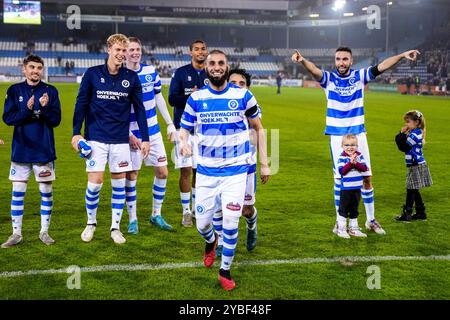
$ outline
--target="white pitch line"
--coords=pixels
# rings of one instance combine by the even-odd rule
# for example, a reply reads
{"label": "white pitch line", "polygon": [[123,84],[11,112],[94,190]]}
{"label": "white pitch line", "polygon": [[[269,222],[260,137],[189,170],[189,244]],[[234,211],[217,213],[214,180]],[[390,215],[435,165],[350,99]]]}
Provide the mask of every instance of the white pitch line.
{"label": "white pitch line", "polygon": [[[428,256],[346,256],[326,258],[307,258],[284,260],[251,260],[239,262],[235,262],[233,266],[247,266],[270,265],[295,264],[331,263],[346,262],[372,262],[395,261],[450,261],[450,255],[432,255]],[[97,272],[120,271],[141,271],[168,270],[188,268],[196,268],[203,267],[203,262],[190,262],[186,263],[174,263],[152,264],[122,264],[87,267],[80,267],[80,272]],[[68,273],[73,273],[73,266],[66,268],[42,270],[14,271],[10,271],[0,272],[0,278],[9,278],[34,275]]]}

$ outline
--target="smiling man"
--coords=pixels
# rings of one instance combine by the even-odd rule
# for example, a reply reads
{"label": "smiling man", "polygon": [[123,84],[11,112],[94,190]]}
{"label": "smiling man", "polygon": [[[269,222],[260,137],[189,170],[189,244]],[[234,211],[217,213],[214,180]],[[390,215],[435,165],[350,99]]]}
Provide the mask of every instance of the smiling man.
{"label": "smiling man", "polygon": [[[250,160],[250,151],[249,128],[253,128],[257,131],[262,129],[258,104],[252,93],[246,89],[235,86],[227,81],[230,69],[226,55],[221,50],[213,50],[208,56],[205,67],[209,81],[208,85],[196,91],[189,97],[181,120],[180,139],[180,152],[182,156],[191,156],[193,147],[188,143],[188,138],[192,129],[198,140],[198,159],[196,179],[197,192],[196,205],[196,223],[198,231],[205,241],[204,264],[209,269],[214,262],[218,238],[213,229],[213,214],[221,210],[223,215],[223,244],[222,259],[219,272],[219,281],[223,289],[231,290],[235,287],[235,283],[230,274],[230,270],[233,259],[237,241],[239,220],[243,209],[247,177]],[[263,159],[261,167],[261,180],[263,184],[268,181],[270,170],[267,164],[267,159]],[[258,150],[263,154],[262,145],[258,143]]]}
{"label": "smiling man", "polygon": [[106,64],[89,68],[84,75],[80,87],[76,101],[73,120],[73,132],[72,145],[75,150],[79,152],[79,143],[82,138],[81,129],[83,122],[85,123],[84,137],[92,147],[92,152],[86,160],[86,170],[88,174],[88,183],[85,196],[88,221],[86,227],[81,235],[83,241],[90,242],[93,238],[97,223],[96,216],[106,163],[108,163],[111,175],[112,195],[111,201],[112,211],[111,237],[115,243],[120,244],[127,242],[120,231],[120,222],[126,197],[125,190],[126,171],[131,170],[131,161],[129,139],[130,113],[133,105],[136,120],[142,140],[141,149],[142,156],[145,160],[149,153],[149,139],[146,115],[143,101],[141,84],[137,73],[122,66],[129,43],[128,38],[121,34],[114,34],[107,39],[108,57]]}
{"label": "smiling man", "polygon": [[[366,215],[366,229],[382,235],[386,233],[375,219],[374,198],[374,191],[371,179],[372,173],[370,163],[370,158],[364,122],[364,89],[366,84],[385,71],[391,68],[404,58],[415,61],[419,52],[414,49],[389,58],[377,65],[358,70],[350,69],[353,63],[352,50],[347,47],[338,47],[335,53],[335,70],[331,72],[321,70],[313,63],[304,58],[297,49],[291,58],[294,63],[302,64],[305,68],[321,86],[325,91],[327,102],[327,110],[325,134],[330,136],[330,147],[333,165],[335,183],[334,192],[337,219],[339,219],[339,213],[341,182],[341,177],[338,171],[338,163],[341,147],[342,136],[349,134],[355,134],[359,142],[359,150],[367,162],[368,170],[363,173],[363,186],[361,192],[365,207]],[[338,225],[337,220],[333,232],[338,234]]]}
{"label": "smiling man", "polygon": [[14,127],[12,145],[11,166],[9,178],[12,182],[13,188],[11,206],[13,233],[6,242],[2,244],[3,249],[18,245],[22,240],[22,221],[24,209],[24,199],[30,174],[34,172],[35,178],[38,183],[41,196],[41,229],[39,237],[44,244],[50,245],[55,242],[48,234],[53,204],[52,183],[55,179],[54,161],[56,157],[53,128],[58,126],[61,120],[61,108],[57,88],[41,81],[44,71],[44,62],[42,58],[36,55],[30,55],[23,60],[23,71],[26,81],[13,85],[8,89],[4,108],[3,119],[6,124]]}

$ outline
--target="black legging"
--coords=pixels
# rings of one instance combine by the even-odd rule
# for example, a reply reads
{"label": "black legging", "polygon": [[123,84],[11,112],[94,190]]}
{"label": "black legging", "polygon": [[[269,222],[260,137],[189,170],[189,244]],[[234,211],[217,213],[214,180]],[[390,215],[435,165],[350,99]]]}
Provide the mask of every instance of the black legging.
{"label": "black legging", "polygon": [[406,207],[408,208],[412,208],[415,202],[416,207],[419,206],[423,206],[423,203],[422,198],[418,189],[407,189],[406,203]]}

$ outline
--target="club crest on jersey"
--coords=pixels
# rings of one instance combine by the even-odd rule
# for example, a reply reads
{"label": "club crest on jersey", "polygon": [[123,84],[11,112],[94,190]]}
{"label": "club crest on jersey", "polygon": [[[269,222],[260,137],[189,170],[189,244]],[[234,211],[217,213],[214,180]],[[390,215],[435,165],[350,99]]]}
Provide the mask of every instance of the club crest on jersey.
{"label": "club crest on jersey", "polygon": [[38,176],[41,177],[47,177],[51,176],[51,171],[49,170],[44,170],[40,172]]}
{"label": "club crest on jersey", "polygon": [[205,208],[201,205],[197,205],[196,208],[196,213],[201,214],[203,214],[205,210]]}
{"label": "club crest on jersey", "polygon": [[238,105],[239,107],[238,101],[233,99],[234,100],[230,100],[228,103],[228,107],[233,110],[237,109]]}
{"label": "club crest on jersey", "polygon": [[100,81],[101,83],[105,83],[105,79],[102,77],[101,76]]}
{"label": "club crest on jersey", "polygon": [[241,205],[239,203],[235,203],[231,202],[232,203],[228,203],[226,206],[227,209],[233,211],[240,211],[241,209]]}
{"label": "club crest on jersey", "polygon": [[123,161],[118,164],[119,168],[126,167],[130,164],[126,161]]}
{"label": "club crest on jersey", "polygon": [[187,80],[190,81],[192,81],[192,77],[190,76],[188,76]]}
{"label": "club crest on jersey", "polygon": [[147,74],[145,77],[145,80],[148,82],[152,82],[153,80],[153,78],[151,74]]}
{"label": "club crest on jersey", "polygon": [[208,107],[207,103],[203,103],[203,109],[207,109]]}
{"label": "club crest on jersey", "polygon": [[19,102],[23,102],[23,97],[21,96],[19,96]]}
{"label": "club crest on jersey", "polygon": [[356,81],[357,80],[353,77],[354,78],[350,78],[349,81],[350,85],[354,85]]}
{"label": "club crest on jersey", "polygon": [[122,83],[121,83],[124,88],[128,88],[130,85],[129,81],[127,80],[123,80]]}
{"label": "club crest on jersey", "polygon": [[207,79],[204,79],[204,85],[208,85],[209,83],[209,79],[205,78]]}

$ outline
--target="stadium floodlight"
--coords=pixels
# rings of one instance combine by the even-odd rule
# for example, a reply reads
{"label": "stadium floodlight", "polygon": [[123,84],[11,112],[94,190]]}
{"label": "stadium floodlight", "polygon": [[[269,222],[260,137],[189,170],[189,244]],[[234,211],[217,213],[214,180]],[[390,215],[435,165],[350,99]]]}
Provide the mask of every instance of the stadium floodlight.
{"label": "stadium floodlight", "polygon": [[315,13],[314,14],[310,14],[309,17],[312,18],[317,18],[321,15]]}
{"label": "stadium floodlight", "polygon": [[346,17],[350,17],[354,16],[354,13],[350,12],[349,12],[342,14]]}
{"label": "stadium floodlight", "polygon": [[386,4],[390,6],[393,5],[393,2],[391,1]]}
{"label": "stadium floodlight", "polygon": [[363,6],[362,11],[367,11],[368,9],[368,7],[364,7]]}
{"label": "stadium floodlight", "polygon": [[345,5],[346,1],[346,0],[336,0],[334,3],[334,5],[332,9],[335,11],[341,10]]}

